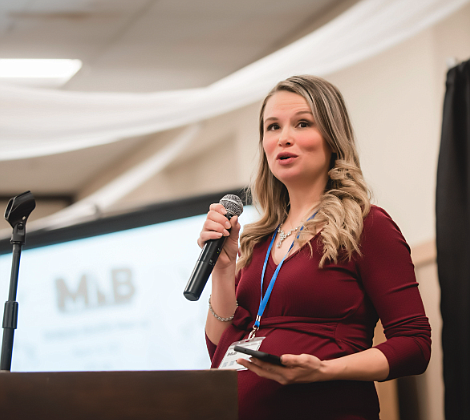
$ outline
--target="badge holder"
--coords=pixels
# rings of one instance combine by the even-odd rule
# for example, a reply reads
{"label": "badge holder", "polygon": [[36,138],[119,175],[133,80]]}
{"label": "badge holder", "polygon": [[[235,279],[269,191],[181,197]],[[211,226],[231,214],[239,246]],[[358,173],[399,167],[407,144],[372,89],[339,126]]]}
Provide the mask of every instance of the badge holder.
{"label": "badge holder", "polygon": [[234,346],[240,346],[249,349],[258,351],[265,337],[259,337],[250,339],[250,338],[232,343],[229,347],[221,363],[220,364],[219,369],[235,369],[239,371],[243,370],[247,370],[245,367],[237,363],[236,360],[241,358],[248,360],[252,357],[246,354],[241,353],[234,350]]}

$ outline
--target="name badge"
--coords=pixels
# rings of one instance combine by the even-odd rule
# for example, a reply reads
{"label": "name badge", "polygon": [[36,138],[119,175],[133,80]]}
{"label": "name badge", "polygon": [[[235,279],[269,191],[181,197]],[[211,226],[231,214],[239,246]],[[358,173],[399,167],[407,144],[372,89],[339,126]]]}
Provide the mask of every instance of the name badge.
{"label": "name badge", "polygon": [[251,339],[247,339],[235,342],[230,345],[222,361],[219,366],[219,369],[234,369],[239,371],[242,370],[248,370],[243,366],[236,362],[237,359],[242,358],[248,360],[251,356],[243,353],[237,352],[234,349],[235,346],[241,346],[250,349],[255,350],[259,350],[261,344],[265,337],[258,337]]}

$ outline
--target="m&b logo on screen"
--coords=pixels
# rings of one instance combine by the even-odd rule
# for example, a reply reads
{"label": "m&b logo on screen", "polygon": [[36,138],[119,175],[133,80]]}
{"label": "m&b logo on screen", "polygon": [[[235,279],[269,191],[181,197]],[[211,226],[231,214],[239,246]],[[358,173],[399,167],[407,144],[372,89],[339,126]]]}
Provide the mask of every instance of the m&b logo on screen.
{"label": "m&b logo on screen", "polygon": [[109,286],[106,291],[102,290],[96,280],[89,274],[83,274],[80,278],[77,286],[73,287],[62,278],[56,279],[57,302],[59,310],[66,312],[77,311],[112,305],[118,305],[127,303],[131,301],[135,293],[135,287],[132,280],[132,272],[129,268],[111,269],[109,282]]}

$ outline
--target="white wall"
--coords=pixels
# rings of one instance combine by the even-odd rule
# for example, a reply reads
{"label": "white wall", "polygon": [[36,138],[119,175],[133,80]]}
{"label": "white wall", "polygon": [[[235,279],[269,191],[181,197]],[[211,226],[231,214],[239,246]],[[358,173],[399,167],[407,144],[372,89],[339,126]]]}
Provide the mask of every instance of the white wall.
{"label": "white wall", "polygon": [[340,72],[328,76],[343,92],[350,110],[357,137],[364,174],[373,190],[376,203],[386,209],[396,221],[412,246],[435,238],[435,184],[440,137],[443,98],[445,86],[446,61],[447,57],[456,57],[462,60],[470,58],[470,6],[467,6],[444,21],[407,41],[383,53]]}

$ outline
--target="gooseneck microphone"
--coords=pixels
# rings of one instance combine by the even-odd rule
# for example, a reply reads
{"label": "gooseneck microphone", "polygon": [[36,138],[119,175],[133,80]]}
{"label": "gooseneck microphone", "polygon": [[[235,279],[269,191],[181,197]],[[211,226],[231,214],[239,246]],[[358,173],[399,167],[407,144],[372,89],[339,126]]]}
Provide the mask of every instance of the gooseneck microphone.
{"label": "gooseneck microphone", "polygon": [[[198,259],[188,282],[184,291],[184,296],[191,301],[197,301],[199,298],[217,261],[226,239],[226,236],[222,236],[221,238],[213,240],[208,240],[205,244]],[[227,211],[226,217],[230,220],[234,216],[238,216],[242,214],[243,210],[243,204],[241,200],[238,196],[230,194],[226,194],[220,201]]]}

